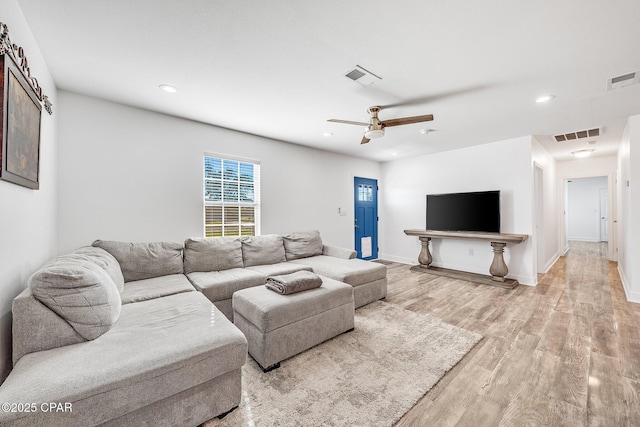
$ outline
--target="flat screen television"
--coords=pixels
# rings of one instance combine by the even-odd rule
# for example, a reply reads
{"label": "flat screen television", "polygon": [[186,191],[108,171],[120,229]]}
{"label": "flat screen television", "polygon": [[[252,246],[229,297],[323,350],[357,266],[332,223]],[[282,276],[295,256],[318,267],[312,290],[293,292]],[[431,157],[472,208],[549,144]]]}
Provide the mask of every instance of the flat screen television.
{"label": "flat screen television", "polygon": [[444,194],[430,194],[426,196],[426,230],[486,232],[500,233],[500,191],[484,191],[482,192],[452,193]]}

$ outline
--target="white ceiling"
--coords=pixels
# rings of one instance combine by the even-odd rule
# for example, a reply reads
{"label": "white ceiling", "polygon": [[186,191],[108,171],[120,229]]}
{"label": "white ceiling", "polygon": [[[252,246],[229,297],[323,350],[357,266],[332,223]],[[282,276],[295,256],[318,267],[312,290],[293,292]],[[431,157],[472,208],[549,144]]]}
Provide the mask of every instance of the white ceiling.
{"label": "white ceiling", "polygon": [[[594,155],[614,155],[627,117],[640,112],[640,84],[607,92],[607,78],[639,70],[640,1],[622,0],[450,1],[310,0],[18,0],[59,88],[237,130],[368,159],[385,161],[534,134],[558,160],[572,160],[570,152],[582,148],[596,148]],[[383,119],[434,113],[435,121],[389,128],[383,138],[361,146],[362,127],[326,122],[331,118],[367,122],[367,107],[410,101],[415,105],[384,109],[379,115]],[[383,78],[375,84],[364,88],[343,75],[357,63]],[[603,126],[603,136],[559,144],[550,135]],[[535,104],[536,97],[549,92],[557,97],[547,104]],[[157,89],[163,83],[178,87],[177,94],[168,94]],[[436,131],[424,136],[418,131],[429,127]]]}

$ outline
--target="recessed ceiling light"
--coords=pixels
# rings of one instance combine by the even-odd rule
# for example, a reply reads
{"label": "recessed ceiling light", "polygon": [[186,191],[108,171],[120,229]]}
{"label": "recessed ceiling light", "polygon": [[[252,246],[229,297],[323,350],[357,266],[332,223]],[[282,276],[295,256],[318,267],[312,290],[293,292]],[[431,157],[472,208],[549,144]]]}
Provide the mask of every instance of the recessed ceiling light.
{"label": "recessed ceiling light", "polygon": [[429,134],[430,133],[434,131],[434,129],[424,128],[426,129],[423,129],[419,130],[419,133],[423,135]]}
{"label": "recessed ceiling light", "polygon": [[399,154],[399,152],[392,152],[392,156],[398,156]]}
{"label": "recessed ceiling light", "polygon": [[555,96],[550,94],[546,95],[543,95],[538,97],[535,101],[537,103],[544,103],[549,101],[555,98]]}
{"label": "recessed ceiling light", "polygon": [[334,135],[333,134],[332,132],[324,132],[322,135],[326,137],[330,137]]}
{"label": "recessed ceiling light", "polygon": [[582,149],[584,150],[580,150],[572,152],[573,155],[578,158],[582,158],[587,157],[592,154],[595,150],[596,149]]}
{"label": "recessed ceiling light", "polygon": [[177,88],[173,86],[166,84],[163,84],[159,85],[159,88],[164,91],[170,93],[175,93],[177,92]]}

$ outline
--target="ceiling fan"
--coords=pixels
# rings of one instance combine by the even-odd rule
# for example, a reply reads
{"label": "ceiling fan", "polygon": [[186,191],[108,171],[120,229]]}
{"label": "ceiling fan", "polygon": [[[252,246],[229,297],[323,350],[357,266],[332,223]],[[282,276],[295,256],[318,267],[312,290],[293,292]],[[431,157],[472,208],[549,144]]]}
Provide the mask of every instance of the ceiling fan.
{"label": "ceiling fan", "polygon": [[382,121],[378,118],[378,113],[384,108],[380,106],[372,106],[367,110],[370,115],[369,123],[362,122],[348,121],[336,119],[330,119],[327,121],[332,122],[356,125],[361,126],[365,126],[366,128],[361,144],[366,144],[372,139],[384,136],[386,127],[396,126],[428,121],[432,121],[434,118],[432,114],[418,116],[399,118]]}

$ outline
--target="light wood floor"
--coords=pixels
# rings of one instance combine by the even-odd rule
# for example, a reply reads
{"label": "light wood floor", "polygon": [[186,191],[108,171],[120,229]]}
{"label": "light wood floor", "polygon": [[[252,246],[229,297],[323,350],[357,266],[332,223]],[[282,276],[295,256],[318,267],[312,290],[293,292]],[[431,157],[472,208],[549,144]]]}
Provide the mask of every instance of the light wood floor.
{"label": "light wood floor", "polygon": [[399,421],[398,426],[525,426],[529,425],[572,426],[640,426],[640,305],[627,302],[614,262],[606,261],[606,244],[573,242],[567,256],[560,259],[546,275],[540,275],[538,287],[519,286],[513,291],[409,271],[409,266],[395,263],[388,265],[389,283],[387,301],[413,311],[432,314],[447,322],[483,334],[483,340]]}

